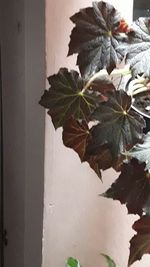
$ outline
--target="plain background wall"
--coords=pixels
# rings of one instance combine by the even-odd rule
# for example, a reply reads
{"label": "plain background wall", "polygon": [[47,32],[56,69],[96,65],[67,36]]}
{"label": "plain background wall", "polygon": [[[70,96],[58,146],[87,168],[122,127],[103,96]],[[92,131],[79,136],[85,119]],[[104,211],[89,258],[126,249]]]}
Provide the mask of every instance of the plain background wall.
{"label": "plain background wall", "polygon": [[24,2],[25,1],[21,0],[18,5],[18,1],[12,1],[10,2],[2,1],[1,10],[2,36],[1,34],[2,70],[3,103],[4,139],[4,177],[5,183],[4,190],[5,202],[4,206],[5,218],[5,229],[7,229],[9,242],[7,247],[5,247],[5,266],[9,267],[12,263],[15,267],[20,266],[24,266],[24,215],[25,209],[24,205],[25,179],[25,72],[24,66],[25,58],[25,35],[23,30],[18,35],[17,23],[20,22],[22,29],[25,27]]}
{"label": "plain background wall", "polygon": [[[78,257],[84,267],[93,267],[106,266],[106,264],[100,255],[100,252],[106,253],[113,257],[117,264],[117,267],[127,267],[129,241],[135,232],[130,228],[134,221],[139,216],[127,216],[127,211],[124,205],[122,207],[118,201],[113,201],[101,198],[98,195],[106,190],[114,180],[116,175],[112,169],[104,173],[103,178],[103,185],[95,174],[86,163],[81,165],[79,158],[72,150],[64,147],[61,138],[61,130],[54,131],[50,118],[47,115],[46,120],[45,169],[45,192],[44,227],[43,250],[43,267],[61,267],[65,266],[65,261],[68,256]],[[47,58],[47,76],[56,73],[62,67],[75,68],[75,61],[76,57],[66,57],[68,50],[69,37],[73,24],[69,21],[69,17],[83,7],[91,5],[91,0],[61,0],[57,1],[47,0],[46,12]],[[122,12],[123,17],[131,21],[132,15],[132,0],[122,1],[118,0],[108,1],[112,3]],[[133,267],[149,267],[150,263],[150,256],[145,255],[141,262],[134,263]]]}
{"label": "plain background wall", "polygon": [[42,257],[43,203],[44,173],[44,135],[45,131],[44,124],[44,110],[37,104],[45,86],[45,0],[1,0],[0,5],[1,42],[2,60],[3,105],[4,111],[4,179],[5,201],[4,206],[5,218],[5,227],[8,233],[8,245],[5,249],[5,267],[41,267]]}

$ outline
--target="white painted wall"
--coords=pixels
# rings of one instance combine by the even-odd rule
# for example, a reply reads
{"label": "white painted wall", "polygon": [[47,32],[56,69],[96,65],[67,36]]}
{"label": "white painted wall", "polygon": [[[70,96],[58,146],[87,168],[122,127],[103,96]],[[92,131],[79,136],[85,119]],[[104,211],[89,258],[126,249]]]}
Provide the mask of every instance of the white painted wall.
{"label": "white painted wall", "polygon": [[[84,267],[93,267],[106,266],[99,252],[108,253],[116,262],[118,267],[126,267],[129,253],[129,241],[135,232],[131,230],[131,226],[138,216],[129,216],[125,207],[120,205],[120,203],[98,197],[100,193],[104,192],[115,179],[116,175],[113,170],[106,171],[103,176],[104,180],[103,185],[86,163],[81,165],[79,158],[72,150],[64,147],[61,138],[61,129],[55,132],[51,122],[50,117],[46,116],[46,133],[45,156],[45,168],[44,227],[43,250],[43,267],[61,267],[65,266],[65,261],[68,256],[72,256],[78,258]],[[61,0],[57,1],[47,0],[46,12],[47,58],[47,76],[57,72],[60,67],[75,68],[75,57],[66,58],[68,50],[69,35],[73,26],[68,18],[83,7],[91,5],[91,0]],[[122,13],[125,18],[131,21],[132,15],[132,0],[122,1],[118,0],[108,1],[113,3]],[[142,261],[134,264],[134,267],[149,267],[150,257],[145,255]]]}

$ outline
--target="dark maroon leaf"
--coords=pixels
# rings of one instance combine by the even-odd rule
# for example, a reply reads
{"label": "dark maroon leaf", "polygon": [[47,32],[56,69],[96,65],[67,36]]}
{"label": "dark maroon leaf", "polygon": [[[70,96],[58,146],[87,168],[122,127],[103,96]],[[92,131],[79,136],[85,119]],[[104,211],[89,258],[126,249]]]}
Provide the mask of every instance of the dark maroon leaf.
{"label": "dark maroon leaf", "polygon": [[130,242],[131,246],[130,247],[130,254],[129,259],[128,266],[132,265],[135,261],[140,260],[144,254],[150,254],[150,217],[148,216],[144,216],[134,223],[133,228],[137,233],[131,240]]}
{"label": "dark maroon leaf", "polygon": [[146,203],[150,196],[150,178],[149,174],[145,169],[146,164],[144,163],[139,163],[137,159],[132,159],[130,163],[124,163],[121,169],[121,173],[118,179],[112,184],[111,188],[106,191],[102,196],[116,200],[120,200],[121,204],[126,204],[129,213],[142,215],[143,213],[143,209]]}
{"label": "dark maroon leaf", "polygon": [[71,21],[76,25],[73,30],[71,36],[69,47],[69,51],[68,55],[72,55],[74,53],[79,53],[77,63],[79,66],[82,75],[88,76],[93,74],[106,67],[109,73],[115,68],[118,61],[118,52],[115,51],[120,41],[124,40],[126,34],[120,34],[120,31],[124,32],[123,27],[121,30],[120,24],[122,20],[121,16],[118,12],[113,6],[105,2],[101,1],[99,2],[93,2],[93,7],[89,7],[81,10],[77,13],[71,17]]}
{"label": "dark maroon leaf", "polygon": [[51,88],[47,91],[45,91],[40,101],[40,104],[50,111],[47,112],[52,118],[53,123],[56,128],[63,126],[66,121],[72,116],[78,119],[82,119],[87,120],[96,107],[99,102],[102,101],[100,93],[88,89],[83,91],[86,81],[81,78],[77,72],[73,70],[69,72],[66,68],[61,68],[57,74],[49,77],[48,80]]}
{"label": "dark maroon leaf", "polygon": [[95,171],[99,178],[101,178],[101,169],[104,170],[110,168],[112,165],[112,157],[110,151],[107,146],[104,146],[98,147],[95,153],[91,155],[88,150],[89,145],[92,141],[92,140],[88,126],[85,121],[80,122],[72,118],[70,118],[66,123],[64,127],[63,134],[63,139],[64,145],[73,149],[77,152],[82,162],[87,161],[92,169]]}
{"label": "dark maroon leaf", "polygon": [[146,77],[147,76],[150,77],[150,61],[149,63],[150,55],[150,18],[139,18],[139,19],[135,21],[131,27],[132,29],[128,36],[128,42],[124,45],[120,46],[118,49],[118,53],[123,56],[120,58],[122,59],[126,53],[126,56],[127,61],[130,65],[130,67],[134,76],[138,74],[144,73]]}
{"label": "dark maroon leaf", "polygon": [[84,160],[88,162],[91,168],[95,171],[99,178],[101,178],[101,170],[105,170],[110,168],[111,166],[112,168],[113,160],[112,155],[110,151],[110,150],[107,145],[102,145],[96,149],[95,153],[88,153],[88,150],[87,153],[85,155]]}
{"label": "dark maroon leaf", "polygon": [[[150,216],[150,195],[149,197],[145,204],[143,208],[143,213],[146,215]],[[149,173],[149,177],[150,179],[150,175]]]}
{"label": "dark maroon leaf", "polygon": [[70,118],[66,123],[63,130],[63,141],[64,145],[75,150],[78,154],[81,160],[82,161],[83,161],[86,151],[87,146],[91,137],[90,135],[88,126],[86,122],[85,121],[79,122],[76,120],[72,118]]}
{"label": "dark maroon leaf", "polygon": [[142,139],[143,135],[143,127],[146,125],[142,117],[133,111],[131,109],[131,97],[127,95],[124,91],[120,90],[121,91],[116,91],[110,94],[109,93],[109,98],[107,102],[101,103],[97,109],[94,112],[92,116],[95,120],[101,122],[95,126],[90,130],[92,137],[94,141],[94,146],[96,147],[102,144],[107,143],[111,150],[114,159],[116,159],[124,152],[133,146]]}

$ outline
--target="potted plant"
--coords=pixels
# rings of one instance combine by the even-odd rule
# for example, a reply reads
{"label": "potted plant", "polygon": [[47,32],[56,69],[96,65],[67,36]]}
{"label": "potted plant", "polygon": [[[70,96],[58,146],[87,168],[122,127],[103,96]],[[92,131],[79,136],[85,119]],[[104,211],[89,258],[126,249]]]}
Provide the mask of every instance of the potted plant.
{"label": "potted plant", "polygon": [[75,25],[70,36],[69,51],[68,56],[77,53],[77,64],[79,67],[79,72],[65,68],[61,68],[58,73],[48,77],[50,88],[46,90],[41,98],[40,103],[44,108],[48,109],[48,113],[51,117],[55,130],[59,127],[63,127],[63,141],[64,145],[75,150],[78,154],[82,162],[87,161],[92,169],[94,170],[100,179],[102,179],[101,170],[105,170],[109,168],[114,168],[118,172],[118,178],[106,192],[102,196],[118,200],[127,206],[129,214],[137,214],[141,217],[134,223],[133,229],[137,232],[130,242],[130,253],[128,266],[132,265],[135,261],[140,260],[144,253],[150,253],[150,140],[150,133],[147,132],[150,128],[146,127],[146,118],[148,119],[150,115],[150,66],[149,62],[150,56],[150,18],[138,18],[130,27],[124,20],[119,13],[113,6],[106,2],[101,1],[99,2],[93,2],[93,6],[82,9],[70,18]]}

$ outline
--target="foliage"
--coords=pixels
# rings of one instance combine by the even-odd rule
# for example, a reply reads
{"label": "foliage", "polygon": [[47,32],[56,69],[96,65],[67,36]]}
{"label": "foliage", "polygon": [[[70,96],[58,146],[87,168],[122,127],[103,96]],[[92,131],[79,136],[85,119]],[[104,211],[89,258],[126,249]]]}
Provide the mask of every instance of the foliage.
{"label": "foliage", "polygon": [[142,144],[138,144],[132,148],[129,152],[129,156],[133,157],[138,159],[139,161],[147,163],[146,164],[146,168],[147,170],[150,169],[150,132],[148,132],[144,137],[144,142]]}
{"label": "foliage", "polygon": [[110,72],[115,68],[118,58],[118,54],[116,50],[120,41],[124,38],[117,30],[121,19],[120,15],[116,9],[111,5],[102,1],[98,2],[93,2],[93,7],[89,7],[85,9],[81,9],[80,12],[71,17],[71,21],[76,24],[76,25],[72,32],[71,36],[71,40],[69,46],[69,55],[72,55],[74,53],[79,53],[77,63],[79,66],[82,75],[88,76],[95,73],[101,69],[106,68]]}
{"label": "foliage", "polygon": [[[121,80],[118,87],[112,80],[113,73],[123,73],[123,69],[116,71],[116,68],[121,68],[124,64],[128,63],[130,67],[132,78],[144,74],[150,80],[150,18],[141,18],[137,20],[129,27],[117,10],[111,4],[101,1],[97,2],[93,2],[93,6],[82,9],[70,18],[75,25],[70,36],[69,50],[68,55],[77,54],[77,64],[79,67],[80,73],[74,70],[69,71],[67,68],[61,68],[58,73],[49,77],[49,89],[45,91],[41,98],[40,103],[44,108],[48,109],[48,113],[51,117],[55,128],[63,127],[63,144],[77,152],[82,162],[87,161],[98,177],[102,179],[101,170],[105,170],[112,167],[116,170],[121,172],[118,178],[106,192],[102,196],[116,200],[126,205],[130,214],[138,214],[141,218],[132,226],[137,233],[132,239],[130,249],[129,265],[140,259],[144,253],[150,253],[150,150],[150,133],[144,135],[143,130],[145,126],[145,120],[139,113],[132,110],[133,97],[126,92]],[[71,258],[68,261],[68,266],[73,267],[80,266],[79,262]],[[105,257],[110,266],[115,266],[108,256]],[[102,74],[104,69],[107,75]]]}
{"label": "foliage", "polygon": [[45,92],[41,99],[40,104],[46,108],[49,109],[48,114],[52,116],[53,123],[56,129],[61,126],[63,126],[66,121],[72,116],[78,119],[84,119],[88,121],[90,116],[92,112],[100,101],[101,97],[100,93],[88,89],[84,92],[82,92],[84,85],[85,81],[81,78],[77,72],[73,70],[70,72],[65,68],[61,68],[58,74],[50,77],[48,79],[50,86],[50,90]]}
{"label": "foliage", "polygon": [[111,94],[109,94],[109,98],[107,102],[102,103],[93,113],[92,117],[99,122],[97,125],[91,128],[91,133],[97,145],[104,143],[108,144],[111,150],[114,159],[116,158],[125,151],[134,146],[137,142],[141,140],[143,135],[143,128],[145,125],[143,118],[133,111],[131,109],[131,97],[127,95],[125,91],[121,90],[120,91],[116,91]]}
{"label": "foliage", "polygon": [[129,265],[129,266],[135,262],[135,261],[140,260],[142,256],[146,253],[150,254],[150,216],[146,215],[144,216],[142,216],[138,221],[134,223],[133,228],[137,233],[131,240],[130,243],[131,244],[130,248]]}
{"label": "foliage", "polygon": [[[79,262],[79,261],[71,257],[69,259],[68,257],[67,263],[67,267],[82,267]],[[116,267],[116,265],[114,261],[107,255],[103,254],[101,254],[106,260],[106,261],[108,265],[108,267]]]}
{"label": "foliage", "polygon": [[105,254],[101,254],[106,260],[107,264],[108,262],[108,267],[116,267],[116,265],[114,261],[107,255]]}
{"label": "foliage", "polygon": [[71,257],[69,259],[68,257],[67,263],[67,267],[82,267],[79,262],[79,261]]}
{"label": "foliage", "polygon": [[132,27],[132,31],[129,34],[129,38],[125,40],[128,41],[124,44],[124,48],[123,46],[118,49],[118,52],[122,52],[121,53],[123,57],[126,53],[126,58],[129,63],[130,63],[130,67],[134,76],[138,75],[139,73],[143,73],[148,77],[150,77],[150,66],[149,62],[150,54],[150,18],[144,19],[146,18],[140,18],[134,22],[131,27]]}
{"label": "foliage", "polygon": [[120,174],[118,179],[112,185],[110,189],[109,189],[103,194],[102,195],[106,197],[116,199],[114,200],[119,200],[122,204],[126,204],[129,213],[132,214],[137,214],[141,216],[143,214],[145,205],[149,198],[150,186],[149,177],[149,173],[145,169],[146,164],[144,163],[139,163],[138,160],[133,158],[129,163],[124,163],[121,167],[121,174]]}

